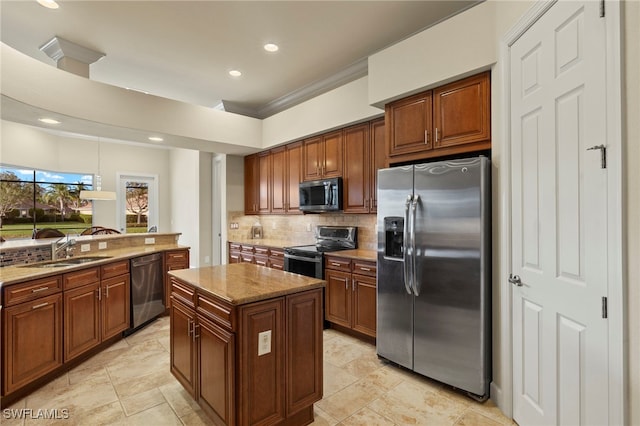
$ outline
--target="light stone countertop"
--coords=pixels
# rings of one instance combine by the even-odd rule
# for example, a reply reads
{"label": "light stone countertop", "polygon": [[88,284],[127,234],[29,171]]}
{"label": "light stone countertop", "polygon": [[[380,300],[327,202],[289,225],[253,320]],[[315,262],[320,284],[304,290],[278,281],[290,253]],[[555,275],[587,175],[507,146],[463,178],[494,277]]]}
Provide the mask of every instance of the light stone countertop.
{"label": "light stone countertop", "polygon": [[[83,257],[108,256],[107,258],[81,264],[69,266],[49,268],[44,268],[32,267],[40,263],[24,265],[9,266],[0,268],[0,289],[5,285],[17,283],[49,276],[57,275],[80,269],[89,268],[121,260],[128,259],[153,253],[168,251],[178,249],[188,249],[189,247],[179,245],[175,244],[157,244],[145,246],[137,246],[111,249],[101,250],[98,252],[83,254],[73,257],[79,258]],[[64,258],[59,260],[63,262]]]}
{"label": "light stone countertop", "polygon": [[353,250],[346,250],[331,252],[326,252],[324,256],[331,256],[347,258],[366,261],[377,262],[377,250],[357,249]]}
{"label": "light stone countertop", "polygon": [[315,239],[313,238],[307,241],[298,242],[294,242],[290,240],[271,238],[254,239],[248,238],[237,238],[229,241],[230,243],[247,244],[245,245],[262,246],[282,249],[282,248],[286,247],[300,246],[307,245],[311,245],[315,244]]}
{"label": "light stone countertop", "polygon": [[221,299],[233,305],[241,305],[323,287],[326,285],[324,280],[281,271],[248,263],[239,263],[237,264],[221,265],[183,270],[169,271],[170,275],[195,287],[213,296]]}

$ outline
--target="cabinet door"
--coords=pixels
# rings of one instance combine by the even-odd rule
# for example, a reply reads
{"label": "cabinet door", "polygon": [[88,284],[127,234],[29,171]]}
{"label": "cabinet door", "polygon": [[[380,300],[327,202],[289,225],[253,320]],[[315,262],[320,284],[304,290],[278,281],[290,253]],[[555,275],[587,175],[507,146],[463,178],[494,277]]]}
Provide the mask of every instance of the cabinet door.
{"label": "cabinet door", "polygon": [[229,254],[229,263],[231,264],[236,263],[240,263],[241,261],[241,256],[240,252],[236,251],[230,251]]}
{"label": "cabinet door", "polygon": [[130,275],[126,274],[111,278],[102,281],[102,339],[105,340],[122,332],[130,327]]}
{"label": "cabinet door", "polygon": [[433,90],[434,102],[434,118],[435,148],[440,148],[478,142],[490,141],[490,73],[482,73]]}
{"label": "cabinet door", "polygon": [[252,214],[257,214],[258,210],[259,196],[259,180],[258,157],[256,154],[244,157],[244,189],[245,193],[244,202],[244,206],[245,214],[249,215]]}
{"label": "cabinet door", "polygon": [[238,425],[263,424],[277,424],[285,418],[285,371],[284,302],[282,298],[240,306],[239,337],[240,352],[238,356],[239,362],[238,370],[239,380],[238,384],[240,397]]}
{"label": "cabinet door", "polygon": [[322,135],[323,143],[323,148],[322,146],[324,160],[323,163],[323,171],[322,175],[324,178],[341,177],[343,174],[343,143],[342,130],[333,132]]}
{"label": "cabinet door", "polygon": [[262,255],[254,255],[254,263],[257,265],[268,267],[268,262],[269,261],[268,256]]}
{"label": "cabinet door", "polygon": [[303,161],[304,181],[311,181],[319,179],[322,177],[322,169],[324,165],[324,158],[322,138],[318,136],[308,139],[303,142]]}
{"label": "cabinet door", "polygon": [[368,213],[369,209],[370,173],[370,162],[369,157],[370,153],[369,124],[366,123],[345,129],[344,134],[344,167],[343,180],[344,184],[343,191],[343,203],[344,213]]}
{"label": "cabinet door", "polygon": [[5,308],[2,316],[3,330],[3,386],[4,394],[12,392],[61,366],[63,361],[62,346],[62,294],[60,293],[17,305]]}
{"label": "cabinet door", "polygon": [[64,292],[64,361],[66,362],[78,356],[97,345],[101,342],[100,309],[102,294],[99,281],[91,284]]}
{"label": "cabinet door", "polygon": [[286,297],[287,355],[287,416],[307,407],[322,398],[322,384],[323,372],[322,355],[322,294],[322,290],[313,290]]}
{"label": "cabinet door", "polygon": [[271,155],[267,152],[258,153],[259,186],[258,197],[258,209],[257,213],[269,213],[271,208]]}
{"label": "cabinet door", "polygon": [[271,213],[283,214],[286,210],[286,197],[288,194],[288,183],[286,177],[287,172],[286,167],[286,151],[285,147],[275,149],[271,150],[271,195]]}
{"label": "cabinet door", "polygon": [[235,425],[235,335],[198,315],[198,322],[196,331],[198,358],[198,394],[196,398],[204,409],[218,424]]}
{"label": "cabinet door", "polygon": [[286,157],[285,166],[287,170],[285,186],[286,204],[286,209],[288,214],[303,214],[299,209],[299,183],[303,180],[302,173],[303,166],[302,155],[302,142],[292,143],[286,146]]}
{"label": "cabinet door", "polygon": [[387,152],[389,156],[394,156],[412,153],[418,153],[423,151],[432,149],[432,145],[433,135],[431,134],[432,122],[432,95],[430,91],[407,98],[392,103],[387,106],[385,116],[385,122],[388,126],[387,131]]}
{"label": "cabinet door", "polygon": [[195,312],[191,309],[185,306],[172,297],[170,308],[170,371],[189,393],[191,396],[195,396],[196,376],[195,377],[196,365],[196,352],[194,348],[193,328],[195,327]]}
{"label": "cabinet door", "polygon": [[351,274],[345,272],[330,270],[325,270],[326,290],[326,306],[325,308],[327,320],[346,327],[351,327],[351,305],[352,301],[351,280]]}
{"label": "cabinet door", "polygon": [[352,278],[353,293],[354,297],[353,302],[353,329],[376,338],[376,278],[354,274]]}
{"label": "cabinet door", "polygon": [[371,175],[370,180],[370,202],[369,209],[370,213],[377,213],[377,171],[386,167],[385,134],[385,122],[383,118],[372,122],[371,125],[371,164],[370,171]]}

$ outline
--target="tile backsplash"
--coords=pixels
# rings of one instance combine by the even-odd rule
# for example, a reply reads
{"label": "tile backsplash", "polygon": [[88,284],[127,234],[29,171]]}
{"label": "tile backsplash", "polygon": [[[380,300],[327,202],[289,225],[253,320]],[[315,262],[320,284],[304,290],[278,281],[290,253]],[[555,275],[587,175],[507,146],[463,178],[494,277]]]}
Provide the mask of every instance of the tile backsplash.
{"label": "tile backsplash", "polygon": [[228,240],[233,241],[251,238],[251,227],[259,222],[263,229],[263,238],[291,241],[292,245],[309,243],[314,241],[314,232],[317,225],[344,226],[354,226],[358,228],[358,248],[375,250],[377,243],[376,227],[377,217],[372,214],[349,214],[331,213],[296,215],[266,215],[262,216],[254,215],[245,216],[243,212],[229,212],[227,228]]}

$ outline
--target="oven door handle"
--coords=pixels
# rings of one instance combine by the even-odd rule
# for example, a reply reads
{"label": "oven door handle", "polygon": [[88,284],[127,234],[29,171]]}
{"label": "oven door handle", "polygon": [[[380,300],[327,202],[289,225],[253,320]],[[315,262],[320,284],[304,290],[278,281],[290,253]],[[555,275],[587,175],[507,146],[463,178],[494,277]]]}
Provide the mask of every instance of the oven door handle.
{"label": "oven door handle", "polygon": [[284,257],[287,259],[290,259],[302,261],[317,263],[321,263],[322,261],[322,257],[317,258],[313,258],[298,256],[293,255],[285,253]]}

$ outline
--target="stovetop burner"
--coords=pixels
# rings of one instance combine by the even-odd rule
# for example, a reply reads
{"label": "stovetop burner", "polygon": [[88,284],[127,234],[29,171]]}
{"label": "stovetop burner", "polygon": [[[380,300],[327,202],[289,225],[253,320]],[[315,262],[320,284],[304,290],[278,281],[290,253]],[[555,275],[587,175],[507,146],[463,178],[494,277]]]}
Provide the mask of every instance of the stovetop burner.
{"label": "stovetop burner", "polygon": [[299,253],[320,253],[343,250],[357,249],[357,227],[327,226],[318,226],[316,229],[316,244],[300,246],[286,247],[285,252],[290,254]]}

